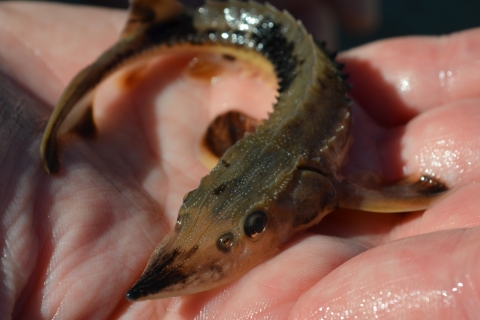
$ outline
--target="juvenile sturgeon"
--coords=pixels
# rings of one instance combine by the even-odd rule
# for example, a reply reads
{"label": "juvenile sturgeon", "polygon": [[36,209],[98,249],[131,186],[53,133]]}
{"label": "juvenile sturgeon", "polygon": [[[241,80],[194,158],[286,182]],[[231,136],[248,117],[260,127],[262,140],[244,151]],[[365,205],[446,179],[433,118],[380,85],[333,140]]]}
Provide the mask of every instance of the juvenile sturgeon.
{"label": "juvenile sturgeon", "polygon": [[131,5],[129,18],[120,40],[96,61],[78,74],[67,87],[54,110],[46,128],[41,145],[41,153],[47,172],[54,173],[60,169],[59,146],[62,137],[73,130],[87,136],[95,130],[91,108],[92,97],[98,84],[118,69],[136,60],[174,50],[193,47],[242,59],[257,59],[262,65],[275,71],[278,81],[278,99],[273,112],[257,129],[255,134],[247,135],[227,150],[210,173],[201,180],[199,187],[186,195],[180,209],[175,227],[156,248],[143,273],[126,295],[131,301],[178,296],[208,290],[236,279],[257,265],[275,255],[293,235],[319,222],[324,216],[338,207],[380,212],[400,212],[426,209],[431,202],[447,190],[446,186],[432,177],[423,176],[415,183],[405,183],[386,186],[365,186],[341,176],[338,171],[348,147],[351,121],[350,100],[347,94],[348,88],[339,64],[334,61],[332,55],[314,41],[301,24],[286,12],[281,12],[268,4],[264,5],[253,2],[208,2],[201,8],[188,8],[172,0],[134,0]]}

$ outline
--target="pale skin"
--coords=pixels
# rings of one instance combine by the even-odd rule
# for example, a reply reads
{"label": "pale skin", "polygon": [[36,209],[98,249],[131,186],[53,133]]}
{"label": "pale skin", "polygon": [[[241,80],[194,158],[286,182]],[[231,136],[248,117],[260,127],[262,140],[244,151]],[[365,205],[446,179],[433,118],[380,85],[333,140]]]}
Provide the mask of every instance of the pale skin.
{"label": "pale skin", "polygon": [[[155,246],[173,226],[183,195],[197,186],[200,178],[209,171],[201,163],[195,147],[208,123],[218,99],[211,104],[185,98],[186,93],[196,93],[187,80],[161,76],[164,92],[159,101],[175,101],[174,107],[136,97],[141,91],[119,92],[106,86],[98,96],[96,114],[100,135],[93,141],[73,140],[64,152],[62,174],[50,177],[43,169],[38,150],[42,131],[51,109],[71,77],[117,40],[126,15],[118,11],[31,4],[1,4],[0,12],[0,70],[21,85],[16,100],[3,94],[0,99],[0,201],[3,245],[0,313],[21,319],[57,319],[112,318],[132,319],[251,318],[300,319],[339,318],[343,316],[397,318],[474,318],[480,304],[480,209],[480,163],[480,91],[479,86],[480,28],[442,37],[413,37],[377,42],[341,54],[353,87],[355,127],[351,155],[356,159],[347,164],[346,172],[372,170],[391,179],[427,172],[436,175],[456,190],[424,212],[400,214],[379,214],[342,210],[330,214],[316,227],[294,238],[276,257],[257,267],[235,282],[211,291],[184,297],[135,303],[128,302],[123,296],[140,274]],[[236,79],[225,74],[223,82],[235,81],[236,89],[226,95],[229,105],[247,111],[271,100],[272,92],[265,88],[263,97],[250,102],[239,89],[259,84],[253,78]],[[168,60],[156,73],[175,73],[178,64]],[[43,105],[24,96],[28,90],[44,101]],[[198,90],[211,90],[201,96],[213,97],[216,91],[205,86]],[[183,101],[189,108],[182,109],[176,101]],[[132,107],[129,101],[141,103],[142,107]]]}

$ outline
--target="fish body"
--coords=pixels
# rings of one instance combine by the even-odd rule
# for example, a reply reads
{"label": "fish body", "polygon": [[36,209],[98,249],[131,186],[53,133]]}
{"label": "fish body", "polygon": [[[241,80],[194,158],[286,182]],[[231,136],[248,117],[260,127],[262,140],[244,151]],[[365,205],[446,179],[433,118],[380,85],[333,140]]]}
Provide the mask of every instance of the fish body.
{"label": "fish body", "polygon": [[156,248],[140,278],[126,294],[131,301],[182,295],[208,290],[236,279],[252,268],[276,254],[293,235],[317,223],[327,214],[339,207],[385,212],[399,212],[423,209],[447,189],[441,182],[429,177],[421,177],[416,183],[385,186],[365,186],[341,176],[338,171],[348,147],[351,136],[351,101],[340,65],[333,60],[333,55],[315,42],[302,25],[286,12],[281,12],[269,5],[239,1],[208,2],[201,8],[187,8],[172,0],[154,1],[133,1],[128,22],[119,42],[73,79],[59,101],[46,128],[42,143],[41,152],[47,171],[53,173],[60,169],[59,146],[62,136],[71,131],[76,131],[86,135],[94,130],[91,108],[92,97],[98,84],[115,71],[130,63],[169,51],[192,47],[222,54],[233,59],[257,59],[259,65],[275,71],[278,81],[278,97],[272,113],[257,128],[255,134],[248,134],[228,149],[210,173],[201,180],[199,187],[185,195],[175,227]]}

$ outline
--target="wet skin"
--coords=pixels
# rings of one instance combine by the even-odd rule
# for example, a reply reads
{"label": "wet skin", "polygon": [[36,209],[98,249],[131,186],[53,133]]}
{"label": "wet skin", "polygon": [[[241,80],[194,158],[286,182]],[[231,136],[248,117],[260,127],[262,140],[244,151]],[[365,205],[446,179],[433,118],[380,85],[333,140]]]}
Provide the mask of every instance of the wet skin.
{"label": "wet skin", "polygon": [[[7,181],[20,181],[6,199],[4,220],[11,226],[5,234],[11,255],[7,261],[15,266],[9,269],[29,275],[28,279],[13,272],[13,289],[4,289],[13,298],[3,302],[7,309],[13,308],[16,292],[23,291],[15,311],[28,318],[24,312],[41,312],[49,319],[58,309],[60,317],[114,314],[128,316],[173,313],[189,318],[205,307],[204,312],[213,312],[214,302],[224,301],[217,310],[222,316],[246,306],[252,312],[261,308],[265,314],[285,314],[286,305],[292,314],[301,317],[322,306],[342,310],[342,300],[330,301],[353,288],[359,303],[348,308],[361,312],[360,301],[389,292],[399,295],[404,303],[420,301],[421,307],[408,312],[432,312],[431,306],[445,303],[432,294],[432,290],[446,290],[448,297],[456,301],[446,311],[459,312],[469,307],[462,299],[479,299],[471,285],[476,283],[474,259],[478,252],[475,225],[478,220],[474,199],[477,178],[478,140],[476,131],[478,92],[473,86],[475,73],[467,74],[475,54],[475,40],[479,35],[473,31],[449,38],[447,49],[461,48],[463,53],[448,60],[432,60],[428,51],[447,44],[429,39],[412,39],[376,45],[378,50],[367,47],[347,54],[353,84],[357,83],[353,93],[380,123],[392,129],[385,131],[370,125],[372,139],[388,151],[376,158],[355,148],[351,151],[363,155],[356,165],[384,163],[376,170],[393,178],[400,176],[401,165],[405,165],[408,173],[433,168],[432,154],[443,155],[442,177],[459,189],[441,204],[422,214],[383,216],[376,214],[358,216],[357,212],[338,212],[328,218],[312,233],[296,239],[280,255],[254,270],[234,285],[206,294],[177,299],[166,309],[171,301],[142,303],[131,309],[123,309],[121,300],[113,298],[123,286],[125,291],[143,267],[143,261],[176,218],[176,210],[184,193],[194,186],[207,169],[163,140],[160,161],[152,160],[150,150],[144,150],[135,143],[135,135],[125,142],[125,135],[115,136],[116,129],[94,142],[77,144],[64,156],[71,169],[56,181],[45,176],[35,157],[41,125],[30,119],[45,118],[46,111],[36,105],[19,115],[19,106],[13,102],[7,111],[23,126],[31,129],[14,136],[15,128],[2,125],[10,140],[8,159],[20,158],[24,161],[3,161]],[[18,81],[51,103],[57,98],[62,85],[56,94],[47,94],[53,87],[33,87],[55,79],[48,71],[35,73],[15,59],[30,51],[19,46],[14,59],[2,51],[5,70],[19,63],[14,74]],[[466,76],[442,86],[424,78],[434,70],[466,70]],[[135,146],[148,163],[139,166],[134,159],[114,157],[127,145]],[[408,92],[395,90],[395,84],[405,80],[405,64],[411,63],[409,78],[417,81]],[[43,52],[57,54],[60,47],[54,43],[43,46],[43,42],[34,44]],[[381,117],[386,100],[392,106],[396,119]],[[384,90],[382,96],[365,94],[371,82]],[[50,69],[63,70],[61,59],[50,59]],[[362,129],[371,122],[355,107]],[[43,290],[47,294],[40,311],[42,285],[46,276],[50,279]],[[426,49],[406,55],[398,50],[417,50],[422,42]],[[76,70],[67,69],[57,77],[69,78]],[[74,292],[82,292],[85,305],[79,304]],[[22,303],[36,304],[38,309],[22,309]],[[192,161],[179,166],[171,158]],[[121,129],[128,132],[142,131],[134,126]],[[260,307],[252,301],[265,301],[269,308]],[[181,190],[173,190],[173,181],[185,187]],[[351,259],[363,250],[379,246],[358,257]],[[400,303],[395,304],[397,313],[406,311]],[[416,55],[422,67],[411,61],[411,55]],[[405,132],[392,126],[406,124]],[[172,180],[171,187],[156,187]],[[434,303],[422,305],[425,296]],[[421,234],[442,229],[446,231],[425,235]],[[100,38],[97,54],[104,49]],[[369,74],[370,83],[359,80]],[[428,130],[431,124],[443,130]],[[68,33],[79,29],[74,23]],[[29,77],[22,78],[23,71],[29,71]],[[32,60],[41,69],[42,61]],[[117,31],[113,29],[110,40],[114,39]],[[22,219],[11,219],[20,212]],[[69,304],[67,299],[75,299],[75,305]],[[20,140],[23,147],[15,153]],[[32,253],[27,257],[20,255],[26,251]],[[16,38],[4,37],[9,43]],[[447,158],[448,151],[457,155]],[[36,38],[25,38],[32,44]],[[230,295],[220,296],[225,289]],[[44,80],[34,82],[34,76]],[[397,242],[390,241],[413,236]],[[399,140],[406,144],[399,147]],[[341,268],[335,268],[348,260]]]}

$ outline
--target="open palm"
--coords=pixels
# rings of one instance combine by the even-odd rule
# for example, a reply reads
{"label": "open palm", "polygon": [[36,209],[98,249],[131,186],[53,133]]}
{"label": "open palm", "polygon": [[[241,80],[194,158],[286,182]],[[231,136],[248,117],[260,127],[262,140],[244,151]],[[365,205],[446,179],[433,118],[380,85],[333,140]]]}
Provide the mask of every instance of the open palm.
{"label": "open palm", "polygon": [[[186,74],[184,69],[191,56],[167,57],[150,66],[136,83],[125,90],[124,82],[113,79],[103,85],[96,98],[95,115],[99,130],[97,139],[90,141],[75,139],[66,147],[62,160],[63,172],[51,177],[43,170],[38,151],[42,131],[52,107],[70,78],[116,40],[125,19],[124,12],[53,5],[1,4],[0,9],[0,109],[0,202],[2,247],[1,312],[17,318],[99,319],[202,318],[234,319],[251,318],[299,319],[388,317],[393,318],[442,318],[475,317],[480,303],[480,209],[480,187],[475,183],[480,177],[480,71],[480,28],[441,38],[410,38],[379,42],[342,54],[353,84],[352,96],[364,107],[354,106],[354,141],[346,171],[370,170],[390,178],[426,172],[437,176],[453,188],[453,192],[424,212],[401,214],[380,214],[343,210],[332,213],[313,229],[295,238],[278,256],[259,266],[234,283],[208,292],[178,298],[130,303],[123,296],[140,274],[155,246],[173,225],[183,194],[197,186],[199,179],[209,171],[201,164],[198,146],[209,123],[218,113],[236,108],[262,118],[272,100],[272,89],[254,73],[240,74],[226,70],[217,86]],[[246,99],[243,92],[262,91],[259,96]]]}

